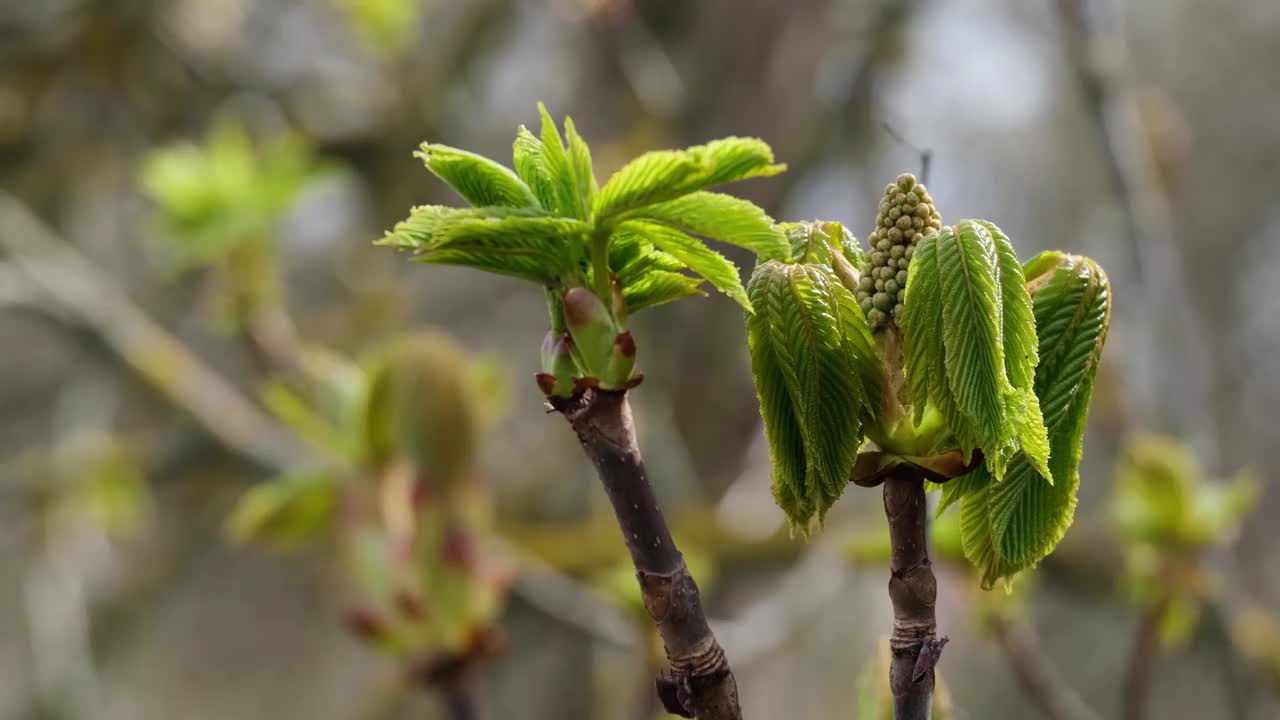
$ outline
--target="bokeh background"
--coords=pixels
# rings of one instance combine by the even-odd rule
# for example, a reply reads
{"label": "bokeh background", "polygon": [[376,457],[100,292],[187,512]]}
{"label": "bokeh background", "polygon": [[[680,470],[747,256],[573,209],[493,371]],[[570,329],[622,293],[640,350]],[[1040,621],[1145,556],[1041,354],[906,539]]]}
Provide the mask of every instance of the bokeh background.
{"label": "bokeh background", "polygon": [[[1101,717],[1121,717],[1126,675],[1151,605],[1126,577],[1144,555],[1113,521],[1117,461],[1136,432],[1168,433],[1196,455],[1207,487],[1252,467],[1262,488],[1251,511],[1190,555],[1197,612],[1149,652],[1152,718],[1280,718],[1280,553],[1275,553],[1280,390],[1280,213],[1273,199],[1280,180],[1280,5],[1270,0],[797,1],[497,0],[0,0],[0,717],[122,720],[446,717],[438,696],[403,690],[392,662],[343,624],[349,601],[328,540],[286,553],[228,538],[227,519],[246,490],[276,474],[288,455],[261,400],[263,352],[226,321],[227,276],[181,257],[194,232],[164,218],[182,204],[183,152],[243,142],[274,159],[252,164],[220,191],[251,209],[226,220],[272,246],[270,273],[301,343],[353,358],[404,333],[433,327],[455,338],[487,385],[474,474],[493,528],[475,552],[502,556],[514,578],[497,624],[504,648],[477,664],[469,680],[487,718],[654,718],[652,639],[634,604],[623,548],[589,464],[532,382],[547,316],[535,287],[462,269],[420,266],[370,244],[415,204],[457,202],[410,154],[425,139],[508,160],[516,125],[537,125],[536,102],[575,119],[603,178],[636,153],[734,134],[765,138],[789,172],[732,187],[778,218],[840,220],[864,238],[883,184],[904,170],[924,175],[944,219],[992,218],[1025,256],[1052,247],[1095,257],[1111,275],[1116,307],[1088,431],[1077,521],[1058,551],[1010,596],[983,594],[961,563],[940,561],[940,628],[953,639],[940,666],[955,718],[1037,717],[1011,666],[1011,625]],[[678,539],[692,560],[752,718],[870,718],[865,689],[892,618],[884,590],[887,571],[866,539],[883,532],[879,494],[852,487],[813,541],[791,538],[767,491],[769,471],[738,306],[720,295],[661,306],[635,321],[645,382],[633,395],[643,450]],[[177,170],[156,170],[167,151]],[[750,256],[726,249],[749,272]]]}

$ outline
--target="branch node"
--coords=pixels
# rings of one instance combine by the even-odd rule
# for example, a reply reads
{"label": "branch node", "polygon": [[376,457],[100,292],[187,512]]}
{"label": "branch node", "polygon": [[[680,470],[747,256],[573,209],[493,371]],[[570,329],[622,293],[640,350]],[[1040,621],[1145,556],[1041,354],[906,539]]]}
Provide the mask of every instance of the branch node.
{"label": "branch node", "polygon": [[920,644],[919,653],[916,660],[912,677],[912,681],[917,683],[929,676],[941,658],[942,650],[949,641],[948,637],[944,636],[938,639],[926,638]]}

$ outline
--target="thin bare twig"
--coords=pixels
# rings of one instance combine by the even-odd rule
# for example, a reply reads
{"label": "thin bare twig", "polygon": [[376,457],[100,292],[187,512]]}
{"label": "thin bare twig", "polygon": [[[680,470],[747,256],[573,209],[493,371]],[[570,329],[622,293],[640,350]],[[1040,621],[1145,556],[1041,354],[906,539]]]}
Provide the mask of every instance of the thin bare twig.
{"label": "thin bare twig", "polygon": [[[1094,121],[1115,193],[1126,213],[1132,260],[1141,300],[1131,304],[1137,326],[1160,337],[1165,331],[1155,313],[1164,308],[1169,314],[1162,323],[1176,323],[1183,339],[1179,352],[1185,371],[1179,373],[1179,393],[1158,393],[1159,375],[1150,367],[1134,369],[1129,386],[1140,391],[1141,416],[1152,420],[1160,402],[1176,404],[1167,415],[1183,422],[1192,422],[1209,403],[1210,360],[1207,343],[1200,341],[1199,321],[1184,280],[1181,259],[1170,239],[1176,235],[1172,206],[1158,178],[1151,137],[1144,129],[1129,68],[1119,5],[1109,0],[1057,0],[1057,7],[1071,60],[1090,116]],[[1217,454],[1211,438],[1196,436],[1201,456],[1211,461]],[[1147,342],[1146,347],[1165,347],[1168,342]],[[1195,429],[1183,427],[1184,435]]]}
{"label": "thin bare twig", "polygon": [[1125,677],[1123,701],[1124,706],[1123,713],[1124,720],[1144,720],[1147,716],[1151,682],[1155,663],[1160,652],[1159,641],[1159,628],[1160,622],[1168,606],[1168,598],[1163,598],[1146,607],[1140,616],[1130,653]]}
{"label": "thin bare twig", "polygon": [[988,628],[1005,655],[1011,671],[1025,693],[1048,720],[1101,720],[1100,716],[1082,700],[1040,648],[1038,640],[1026,623],[997,616],[988,619]]}
{"label": "thin bare twig", "polygon": [[133,368],[180,407],[197,419],[228,447],[270,467],[293,467],[306,453],[301,444],[248,401],[231,384],[146,315],[117,286],[98,272],[94,265],[9,194],[0,192],[0,246],[9,252],[9,259],[50,302],[64,307],[93,328]]}

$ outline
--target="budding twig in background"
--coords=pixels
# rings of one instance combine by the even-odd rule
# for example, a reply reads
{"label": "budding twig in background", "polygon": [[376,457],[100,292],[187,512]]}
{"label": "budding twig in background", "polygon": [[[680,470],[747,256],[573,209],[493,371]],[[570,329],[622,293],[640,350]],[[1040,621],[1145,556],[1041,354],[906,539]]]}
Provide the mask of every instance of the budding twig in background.
{"label": "budding twig in background", "polygon": [[753,311],[735,265],[706,245],[705,238],[740,245],[764,259],[788,257],[788,238],[761,209],[748,202],[708,190],[711,186],[780,172],[766,143],[751,138],[726,138],[684,150],[649,152],[631,161],[600,187],[594,176],[589,148],[566,118],[563,136],[541,106],[542,123],[538,137],[521,126],[513,150],[514,172],[486,158],[442,145],[424,144],[419,153],[430,171],[451,185],[472,207],[419,206],[380,243],[413,252],[421,262],[461,265],[529,280],[544,287],[551,320],[536,379],[551,405],[569,421],[607,491],[635,567],[645,605],[661,633],[671,668],[658,678],[658,693],[669,712],[692,718],[740,719],[736,685],[727,661],[704,616],[697,587],[675,545],[645,472],[625,394],[642,380],[635,371],[638,343],[626,327],[630,315],[645,308],[702,293],[704,281]]}
{"label": "budding twig in background", "polygon": [[1092,261],[1054,253],[1040,257],[1023,270],[1006,235],[992,223],[975,219],[944,227],[927,190],[909,174],[886,186],[866,255],[837,223],[789,225],[795,238],[790,256],[760,263],[747,290],[757,312],[746,321],[753,369],[773,465],[773,492],[794,526],[807,534],[815,514],[820,522],[847,482],[863,486],[884,485],[884,504],[891,540],[892,571],[889,590],[894,609],[890,684],[898,719],[928,718],[936,664],[947,638],[937,638],[935,615],[936,585],[927,551],[926,481],[946,483],[943,507],[960,501],[965,554],[982,573],[984,587],[1031,566],[1053,549],[1069,525],[1074,504],[1084,415],[1111,308],[1105,277]]}

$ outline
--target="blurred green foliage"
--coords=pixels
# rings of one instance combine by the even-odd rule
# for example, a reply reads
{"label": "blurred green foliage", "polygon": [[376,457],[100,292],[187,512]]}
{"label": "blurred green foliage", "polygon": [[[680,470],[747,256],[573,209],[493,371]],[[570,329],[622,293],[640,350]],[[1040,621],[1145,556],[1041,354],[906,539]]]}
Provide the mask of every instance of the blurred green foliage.
{"label": "blurred green foliage", "polygon": [[275,242],[277,226],[301,189],[325,168],[315,158],[309,145],[297,134],[287,133],[256,143],[245,127],[233,120],[222,120],[211,127],[203,144],[186,141],[152,151],[142,163],[141,186],[155,202],[169,253],[180,268],[208,267],[225,259],[228,255],[251,244],[269,244]]}
{"label": "blurred green foliage", "polygon": [[1225,482],[1208,481],[1191,449],[1173,437],[1142,434],[1130,438],[1122,450],[1115,474],[1116,482],[1110,506],[1112,519],[1126,550],[1128,572],[1124,578],[1136,604],[1156,613],[1160,640],[1167,647],[1181,646],[1188,640],[1197,623],[1203,604],[1213,596],[1218,581],[1206,559],[1207,551],[1230,543],[1238,534],[1243,517],[1255,506],[1261,489],[1260,479],[1250,470],[1241,471]]}

